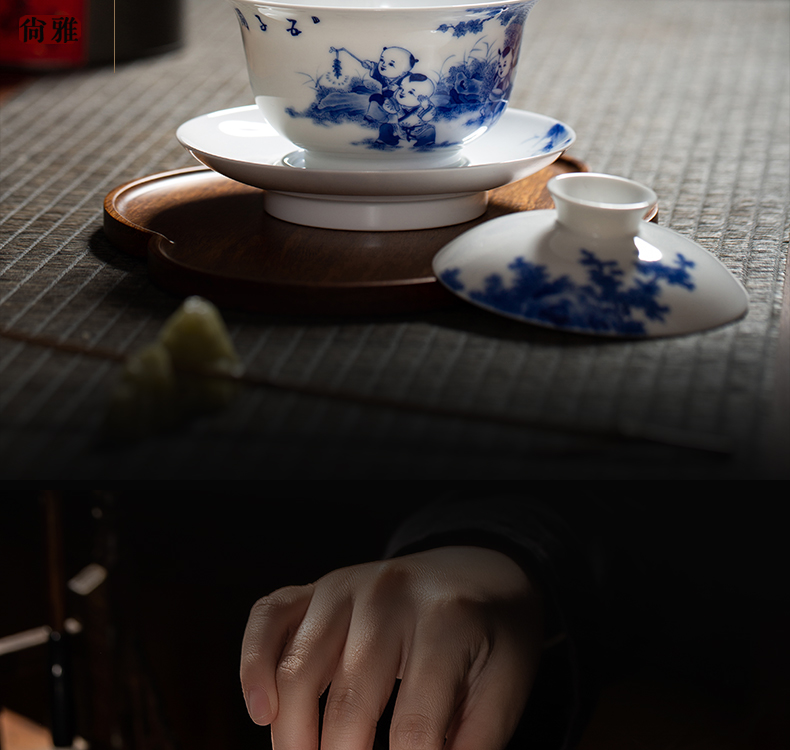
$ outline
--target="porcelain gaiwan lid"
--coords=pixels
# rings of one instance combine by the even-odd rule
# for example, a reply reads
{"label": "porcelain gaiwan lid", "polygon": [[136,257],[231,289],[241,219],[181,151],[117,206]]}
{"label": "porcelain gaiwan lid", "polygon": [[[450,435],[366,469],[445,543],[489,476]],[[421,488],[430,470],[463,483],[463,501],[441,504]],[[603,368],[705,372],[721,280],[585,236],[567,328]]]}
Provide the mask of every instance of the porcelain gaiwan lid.
{"label": "porcelain gaiwan lid", "polygon": [[674,231],[643,219],[658,204],[655,192],[648,187],[622,177],[593,173],[568,173],[551,178],[547,186],[556,204],[553,210],[528,211],[504,216],[474,227],[445,246],[433,259],[434,274],[448,289],[465,300],[499,315],[550,328],[607,337],[648,338],[685,334],[711,329],[739,319],[749,310],[746,289],[718,259],[694,241]]}

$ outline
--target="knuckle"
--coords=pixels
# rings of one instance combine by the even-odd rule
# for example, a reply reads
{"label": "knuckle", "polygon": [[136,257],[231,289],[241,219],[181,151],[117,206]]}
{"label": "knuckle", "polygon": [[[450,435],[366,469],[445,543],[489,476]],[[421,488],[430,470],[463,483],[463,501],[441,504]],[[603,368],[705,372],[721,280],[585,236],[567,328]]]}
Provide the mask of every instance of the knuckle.
{"label": "knuckle", "polygon": [[434,723],[424,714],[415,713],[405,715],[393,720],[390,730],[390,743],[392,750],[438,750],[444,745],[444,737],[437,729]]}
{"label": "knuckle", "polygon": [[244,634],[241,664],[243,670],[253,667],[273,648],[273,639],[280,640],[280,627],[278,623],[281,619],[281,615],[286,608],[300,597],[305,595],[307,587],[293,586],[278,590],[267,596],[258,599],[251,608]]}
{"label": "knuckle", "polygon": [[377,564],[377,577],[379,585],[391,588],[397,588],[407,586],[411,584],[412,574],[403,564],[398,558],[390,560],[382,561]]}
{"label": "knuckle", "polygon": [[459,635],[468,636],[471,630],[476,628],[480,618],[476,616],[474,605],[459,599],[448,596],[446,597],[434,597],[423,605],[421,612],[421,625],[425,632],[436,638],[443,640],[451,639],[455,640]]}
{"label": "knuckle", "polygon": [[331,686],[325,709],[325,721],[335,725],[363,725],[367,727],[376,726],[376,721],[370,714],[366,699],[361,691],[351,686],[336,687]]}
{"label": "knuckle", "polygon": [[247,633],[252,634],[259,633],[277,622],[278,616],[300,597],[305,595],[305,587],[292,586],[285,589],[281,589],[259,599],[252,605],[247,622]]}
{"label": "knuckle", "polygon": [[261,617],[267,617],[273,615],[279,610],[289,605],[302,596],[311,586],[300,586],[294,585],[278,589],[268,595],[257,600],[253,605],[251,614]]}
{"label": "knuckle", "polygon": [[300,682],[308,671],[309,667],[309,653],[307,649],[299,646],[294,646],[283,654],[277,666],[275,678],[278,683],[287,684],[296,683]]}
{"label": "knuckle", "polygon": [[444,639],[448,636],[459,639],[466,643],[484,642],[487,638],[490,628],[491,614],[485,607],[478,602],[470,599],[459,597],[443,597],[432,600],[423,610],[423,621],[427,631]]}
{"label": "knuckle", "polygon": [[248,677],[251,677],[261,661],[261,655],[259,650],[253,647],[248,647],[242,654],[240,669],[240,677],[244,683]]}
{"label": "knuckle", "polygon": [[336,600],[340,600],[347,597],[351,594],[363,571],[364,566],[358,565],[352,565],[335,569],[325,574],[312,585],[319,588],[325,593],[329,592],[332,598]]}
{"label": "knuckle", "polygon": [[413,584],[413,579],[410,571],[406,569],[398,559],[377,562],[373,568],[368,590],[368,596],[371,603],[377,606],[399,600],[404,595],[411,591]]}

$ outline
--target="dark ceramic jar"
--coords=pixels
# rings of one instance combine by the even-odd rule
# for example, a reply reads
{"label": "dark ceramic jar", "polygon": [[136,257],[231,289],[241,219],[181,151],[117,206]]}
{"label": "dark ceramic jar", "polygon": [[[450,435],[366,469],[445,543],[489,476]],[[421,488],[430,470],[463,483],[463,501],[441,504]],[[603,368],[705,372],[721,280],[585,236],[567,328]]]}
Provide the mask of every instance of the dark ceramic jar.
{"label": "dark ceramic jar", "polygon": [[115,63],[170,51],[183,44],[182,0],[4,0],[0,6],[0,68],[41,72]]}

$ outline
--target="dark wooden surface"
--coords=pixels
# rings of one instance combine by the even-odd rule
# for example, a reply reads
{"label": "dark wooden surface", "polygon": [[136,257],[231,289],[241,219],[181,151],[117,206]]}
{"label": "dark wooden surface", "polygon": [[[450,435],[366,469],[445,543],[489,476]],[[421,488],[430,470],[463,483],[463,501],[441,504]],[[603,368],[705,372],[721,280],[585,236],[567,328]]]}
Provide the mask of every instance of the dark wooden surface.
{"label": "dark wooden surface", "polygon": [[430,265],[435,254],[448,242],[479,223],[513,212],[554,207],[545,183],[555,174],[588,169],[583,163],[565,156],[552,165],[516,183],[489,192],[489,208],[480,219],[448,227],[415,231],[385,232],[340,231],[299,226],[270,217],[263,210],[264,191],[235,182],[201,167],[154,175],[116,187],[105,199],[105,232],[114,244],[131,254],[148,258],[151,277],[160,286],[179,295],[199,294],[222,306],[261,312],[364,314],[405,312],[450,307],[459,303],[435,278]]}

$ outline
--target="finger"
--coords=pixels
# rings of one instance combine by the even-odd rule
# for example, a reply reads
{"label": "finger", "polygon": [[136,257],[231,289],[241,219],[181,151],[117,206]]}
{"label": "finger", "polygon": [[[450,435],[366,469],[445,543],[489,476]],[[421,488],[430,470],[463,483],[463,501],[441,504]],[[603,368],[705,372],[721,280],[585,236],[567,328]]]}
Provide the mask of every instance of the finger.
{"label": "finger", "polygon": [[275,673],[282,652],[291,635],[297,628],[308,608],[313,592],[313,586],[294,586],[281,589],[257,601],[251,611],[245,631],[242,646],[240,677],[245,700],[251,718],[256,724],[265,725],[273,721],[278,712],[278,700]]}
{"label": "finger", "polygon": [[275,672],[279,704],[278,714],[272,725],[272,741],[274,750],[318,750],[319,699],[329,684],[340,660],[347,635],[351,613],[352,601],[341,591],[326,586],[316,589],[302,621],[283,651]]}
{"label": "finger", "polygon": [[401,662],[403,637],[391,608],[385,604],[381,606],[359,606],[354,610],[344,651],[338,668],[332,678],[325,710],[320,750],[370,750],[374,742],[377,724],[392,694]]}
{"label": "finger", "polygon": [[493,658],[485,666],[481,674],[470,687],[456,713],[449,731],[445,750],[503,750],[511,739],[526,705],[533,679],[535,666],[516,659],[516,652],[503,649],[501,654]]}
{"label": "finger", "polygon": [[[454,628],[443,628],[436,618],[429,617],[418,628],[413,637],[394,709],[390,732],[390,750],[442,750],[455,713],[463,694],[466,677],[475,660],[475,655],[470,653],[468,640]],[[452,618],[444,622],[453,622]]]}
{"label": "finger", "polygon": [[541,645],[543,638],[542,610],[533,598],[506,626],[498,628],[490,641],[493,646],[479,662],[479,667],[470,672],[465,697],[456,714],[449,732],[446,750],[501,750],[507,746],[521,718],[531,691],[541,656]]}

